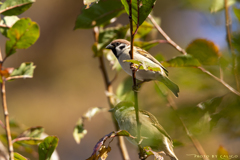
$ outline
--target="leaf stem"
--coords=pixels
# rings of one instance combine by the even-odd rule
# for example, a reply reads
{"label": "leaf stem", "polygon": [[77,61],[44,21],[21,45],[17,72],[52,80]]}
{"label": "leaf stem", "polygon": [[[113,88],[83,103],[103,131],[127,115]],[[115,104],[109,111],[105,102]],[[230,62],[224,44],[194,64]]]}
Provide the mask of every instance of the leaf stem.
{"label": "leaf stem", "polygon": [[228,0],[224,0],[225,16],[226,33],[227,41],[229,50],[232,56],[232,71],[234,75],[237,87],[237,90],[240,91],[240,85],[239,83],[237,70],[236,65],[236,53],[234,51],[231,41],[231,36],[232,38],[231,33],[231,18],[229,14]]}
{"label": "leaf stem", "polygon": [[163,30],[157,23],[151,15],[150,13],[148,16],[148,17],[151,21],[155,27],[165,39],[166,39],[168,43],[172,45],[174,47],[180,52],[184,55],[187,55],[186,51],[183,49],[172,40]]}
{"label": "leaf stem", "polygon": [[[115,98],[112,96],[113,94],[112,82],[109,79],[102,54],[101,55],[98,59],[99,59],[100,67],[100,69],[102,73],[105,85],[106,91],[109,93],[107,97],[108,103],[111,109],[112,107],[113,109],[115,102]],[[128,152],[125,144],[124,137],[120,136],[118,136],[118,146],[121,152],[121,157],[122,155],[123,160],[130,160]],[[99,31],[98,27],[94,27],[93,31],[95,40],[95,43],[98,43]],[[115,119],[113,113],[112,115],[112,119],[114,123],[115,130],[119,130],[120,129],[116,120]]]}
{"label": "leaf stem", "polygon": [[208,156],[203,156],[207,154],[206,153],[203,148],[199,141],[192,135],[186,126],[183,120],[179,115],[177,112],[177,108],[178,109],[171,96],[169,94],[167,98],[167,99],[170,106],[174,111],[177,116],[182,124],[187,135],[192,142],[194,146],[200,155],[202,155],[202,159],[205,160],[210,160],[206,157]]}

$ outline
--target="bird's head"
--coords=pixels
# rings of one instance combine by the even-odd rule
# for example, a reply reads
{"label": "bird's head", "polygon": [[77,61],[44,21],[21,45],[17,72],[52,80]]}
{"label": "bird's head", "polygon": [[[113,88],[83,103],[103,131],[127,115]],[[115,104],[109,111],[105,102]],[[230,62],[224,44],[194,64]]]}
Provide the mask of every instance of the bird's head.
{"label": "bird's head", "polygon": [[106,49],[111,49],[115,56],[118,58],[121,53],[126,49],[130,47],[130,42],[124,39],[117,39],[113,41],[108,45],[107,44]]}

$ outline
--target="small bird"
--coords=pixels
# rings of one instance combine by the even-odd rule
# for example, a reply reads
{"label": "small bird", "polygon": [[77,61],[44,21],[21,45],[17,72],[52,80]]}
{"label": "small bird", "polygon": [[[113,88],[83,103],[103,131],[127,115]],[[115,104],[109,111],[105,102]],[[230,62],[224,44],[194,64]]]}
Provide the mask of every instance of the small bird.
{"label": "small bird", "polygon": [[[144,82],[147,81],[153,80],[157,80],[163,83],[174,93],[176,97],[178,97],[179,89],[179,87],[174,83],[170,80],[168,79],[167,74],[168,76],[168,71],[162,66],[160,62],[155,59],[151,54],[144,50],[138,47],[134,46],[133,48],[134,60],[143,61],[147,63],[150,67],[158,68],[161,70],[159,71],[153,71],[149,70],[139,69],[136,72],[136,78],[139,80]],[[130,62],[125,62],[125,60],[129,60],[131,59],[129,54],[130,48],[130,42],[124,39],[116,39],[106,46],[106,49],[111,49],[114,55],[115,55],[124,71],[130,75],[132,75],[132,70],[130,67]]]}
{"label": "small bird", "polygon": [[[154,150],[157,151],[164,151],[166,155],[168,155],[169,156],[171,160],[178,160],[173,150],[173,143],[169,135],[168,134],[159,123],[155,117],[150,113],[144,110],[139,110],[139,121],[141,124],[141,136],[142,140],[140,144],[142,147],[149,146]],[[115,107],[109,110],[109,111],[114,113],[114,116],[117,121],[119,126],[121,130],[125,130],[127,131],[133,136],[137,137],[137,125],[135,112],[134,105],[132,102],[123,101],[119,103],[115,106]],[[135,145],[139,144],[135,141],[137,140],[132,138],[128,137],[127,138],[128,140]]]}

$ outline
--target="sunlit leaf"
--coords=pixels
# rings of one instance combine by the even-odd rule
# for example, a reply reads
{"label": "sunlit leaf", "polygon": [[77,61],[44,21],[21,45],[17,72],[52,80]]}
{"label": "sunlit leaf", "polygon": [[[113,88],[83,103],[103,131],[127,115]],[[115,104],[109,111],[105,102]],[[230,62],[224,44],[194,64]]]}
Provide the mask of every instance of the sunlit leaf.
{"label": "sunlit leaf", "polygon": [[16,49],[25,49],[29,47],[35,43],[39,36],[39,26],[29,18],[22,18],[19,20],[8,30],[7,35],[7,36],[10,40],[9,39],[6,43],[6,55],[9,56],[15,53],[16,51]]}
{"label": "sunlit leaf", "polygon": [[111,0],[109,1],[99,1],[99,3],[97,5],[96,3],[94,4],[88,9],[83,8],[82,13],[78,16],[76,21],[75,24],[75,28],[73,29],[77,29],[84,28],[82,29],[93,28],[94,26],[98,26],[109,22],[112,18],[120,16],[124,11],[123,7],[120,1],[115,0]]}
{"label": "sunlit leaf", "polygon": [[222,146],[220,145],[217,152],[218,158],[218,160],[229,160],[229,154],[227,150]]}
{"label": "sunlit leaf", "polygon": [[[3,17],[3,18],[0,22],[0,32],[6,37],[7,37],[7,33],[8,29],[12,27],[15,22],[16,22],[20,19],[16,16],[7,16]],[[7,27],[2,27],[4,25]]]}
{"label": "sunlit leaf", "polygon": [[[142,38],[143,38],[148,34],[151,32],[154,27],[151,23],[149,23],[146,21],[143,22],[143,23],[139,28],[135,36],[135,39]],[[136,27],[136,26],[135,24],[134,27],[134,31]]]}
{"label": "sunlit leaf", "polygon": [[31,63],[25,62],[26,63],[22,63],[19,68],[12,70],[14,71],[10,74],[10,78],[32,78],[33,76],[34,70],[36,66],[35,67],[31,61]]}
{"label": "sunlit leaf", "polygon": [[83,128],[85,127],[84,126],[82,118],[80,118],[76,125],[75,125],[73,133],[73,136],[76,142],[79,144],[82,138],[87,134],[87,130]]}
{"label": "sunlit leaf", "polygon": [[82,117],[79,119],[74,128],[73,135],[74,138],[77,143],[79,144],[82,138],[87,134],[87,130],[84,127],[84,120],[89,120],[98,113],[101,112],[106,111],[106,108],[99,107],[95,107],[90,109],[85,113],[84,113]]}
{"label": "sunlit leaf", "polygon": [[129,60],[124,60],[123,62],[133,63],[134,64],[133,67],[138,70],[148,70],[158,72],[156,71],[161,71],[161,68],[159,67],[157,67],[153,64],[146,61],[138,60],[131,59]]}
{"label": "sunlit leaf", "polygon": [[192,55],[194,58],[198,59],[199,62],[204,65],[216,65],[218,62],[220,56],[221,58],[221,55],[218,47],[211,41],[204,39],[197,39],[195,40],[189,44],[186,50],[188,54]]}
{"label": "sunlit leaf", "polygon": [[40,138],[42,133],[44,132],[44,128],[40,126],[36,126],[38,127],[32,127],[28,129],[19,135],[18,137],[29,137],[36,138]]}
{"label": "sunlit leaf", "polygon": [[58,144],[58,140],[59,141],[57,137],[53,136],[47,136],[49,137],[45,138],[43,142],[39,145],[38,150],[39,156],[39,160],[50,160],[51,156]]}
{"label": "sunlit leaf", "polygon": [[233,9],[234,13],[240,23],[240,9],[239,9],[235,7]]}
{"label": "sunlit leaf", "polygon": [[182,56],[178,56],[171,59],[167,61],[162,63],[164,66],[169,67],[196,67],[201,65],[199,61],[195,58],[192,57],[194,56],[188,55],[180,55]]}
{"label": "sunlit leaf", "polygon": [[[141,3],[142,4],[138,4],[138,0],[132,0],[132,18],[136,25],[137,23],[138,25],[138,14],[139,16],[139,25],[141,25],[145,20],[148,16],[152,10],[155,4],[156,0],[142,0]],[[129,16],[129,6],[127,0],[121,0],[121,1],[124,6],[125,10],[128,14]],[[138,12],[138,7],[139,5],[139,15]]]}
{"label": "sunlit leaf", "polygon": [[[217,12],[223,9],[224,9],[224,0],[213,0],[212,3],[211,8],[210,6],[210,11],[213,12]],[[228,0],[227,3],[228,1],[228,6],[230,6],[236,3],[236,0]]]}
{"label": "sunlit leaf", "polygon": [[86,8],[84,9],[87,9],[91,7],[92,4],[93,6],[93,3],[98,3],[99,0],[83,0],[84,4],[85,6],[86,4]]}
{"label": "sunlit leaf", "polygon": [[147,146],[142,149],[145,151],[145,152],[147,156],[149,156],[153,155],[155,158],[155,160],[164,160],[164,159],[159,153],[152,150],[151,147]]}
{"label": "sunlit leaf", "polygon": [[13,139],[15,140],[13,141],[21,145],[25,146],[26,144],[29,145],[37,145],[43,142],[43,140],[39,138],[24,137],[22,137],[20,138]]}
{"label": "sunlit leaf", "polygon": [[108,154],[111,150],[111,147],[109,146],[107,147],[103,146],[99,149],[99,153],[98,157],[101,157],[101,160],[106,160],[107,156],[108,158]]}
{"label": "sunlit leaf", "polygon": [[18,153],[14,152],[14,160],[29,160],[27,158],[23,156]]}
{"label": "sunlit leaf", "polygon": [[2,14],[8,16],[14,15],[18,15],[24,12],[29,8],[30,8],[33,2],[35,2],[35,0],[17,0],[19,1],[11,0],[7,0],[1,5],[0,10],[0,14]]}

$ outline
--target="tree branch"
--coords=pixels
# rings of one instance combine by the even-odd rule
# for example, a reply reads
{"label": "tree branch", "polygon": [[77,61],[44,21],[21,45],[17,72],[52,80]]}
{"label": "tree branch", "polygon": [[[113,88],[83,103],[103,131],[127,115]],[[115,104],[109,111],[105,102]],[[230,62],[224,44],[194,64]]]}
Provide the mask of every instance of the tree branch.
{"label": "tree branch", "polygon": [[240,91],[240,87],[238,75],[236,65],[236,54],[233,48],[231,40],[231,22],[232,24],[231,18],[229,14],[228,5],[228,0],[224,0],[225,16],[226,33],[227,41],[229,50],[232,56],[232,71],[234,75],[237,87],[237,90]]}
{"label": "tree branch", "polygon": [[[101,55],[98,59],[99,59],[100,67],[103,77],[105,85],[106,91],[111,94],[107,96],[108,103],[111,109],[112,107],[113,109],[115,102],[116,104],[115,99],[112,95],[113,95],[113,90],[111,81],[109,79],[105,65],[104,60],[102,54]],[[122,155],[123,160],[130,160],[126,146],[124,141],[124,137],[122,136],[118,136],[118,146],[121,152],[121,157]],[[99,32],[98,27],[94,27],[93,31],[94,33],[95,43],[98,43]],[[120,129],[116,120],[115,119],[113,113],[112,115],[112,119],[114,123],[115,130],[119,131],[118,130]]]}
{"label": "tree branch", "polygon": [[169,44],[170,44],[180,52],[184,55],[187,55],[186,51],[183,49],[172,40],[171,39],[162,29],[157,23],[151,15],[149,13],[148,17],[151,21],[155,27],[160,33],[167,41]]}
{"label": "tree branch", "polygon": [[194,146],[200,155],[202,155],[202,159],[205,160],[210,160],[205,156],[203,156],[207,154],[206,153],[200,143],[190,132],[186,126],[184,122],[177,112],[177,107],[172,98],[170,97],[172,96],[168,96],[167,99],[170,106],[174,111],[177,116],[182,124],[187,135],[192,142]]}
{"label": "tree branch", "polygon": [[2,94],[2,104],[4,113],[5,121],[5,127],[7,138],[8,146],[9,158],[10,160],[14,160],[13,146],[12,143],[11,133],[10,129],[9,116],[7,105],[6,98],[6,93],[5,86],[6,88],[5,82],[6,82],[4,77],[2,76],[1,92]]}
{"label": "tree branch", "polygon": [[213,75],[213,74],[206,70],[202,67],[198,67],[201,71],[207,74],[213,78],[217,81],[224,85],[225,87],[233,93],[239,96],[240,96],[240,93],[233,88],[231,86],[221,79]]}

